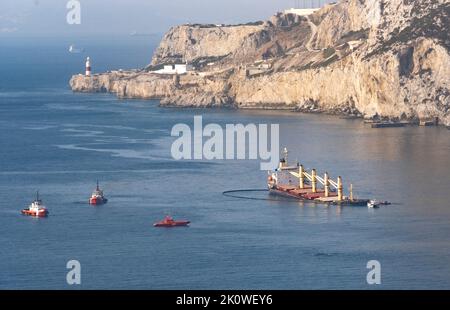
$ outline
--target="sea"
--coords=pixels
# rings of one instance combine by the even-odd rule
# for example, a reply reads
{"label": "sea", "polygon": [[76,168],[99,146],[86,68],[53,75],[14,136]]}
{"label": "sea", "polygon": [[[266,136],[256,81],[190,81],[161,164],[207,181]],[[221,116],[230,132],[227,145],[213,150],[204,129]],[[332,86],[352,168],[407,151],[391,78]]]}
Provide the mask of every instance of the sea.
{"label": "sea", "polygon": [[[85,58],[90,55],[94,73],[120,69],[142,68],[149,63],[159,38],[142,36],[92,37],[70,38],[0,37],[0,289],[362,289],[450,289],[450,131],[440,127],[414,127],[373,129],[359,120],[342,119],[335,116],[278,111],[174,108],[159,107],[158,100],[119,99],[111,93],[73,93],[68,85],[72,74],[83,73]],[[356,197],[388,200],[393,204],[379,208],[326,206],[273,197],[264,192],[243,192],[238,195],[249,199],[224,196],[226,190],[266,189],[267,171],[260,171],[260,160],[175,160],[171,154],[173,126],[177,124],[193,125],[194,117],[201,115],[205,124],[280,124],[280,147],[288,147],[290,160],[329,174],[333,178],[342,175],[346,189],[351,182]],[[33,201],[37,190],[50,212],[49,217],[40,219],[23,216],[19,212]],[[191,221],[191,226],[168,229],[154,228],[153,224],[168,215]],[[98,179],[109,201],[106,205],[94,207],[87,203]],[[69,284],[67,278],[72,269],[67,263],[74,260],[80,263],[80,284]],[[74,42],[84,53],[68,53],[68,47]],[[370,280],[374,268],[373,261],[377,262],[378,284]]]}

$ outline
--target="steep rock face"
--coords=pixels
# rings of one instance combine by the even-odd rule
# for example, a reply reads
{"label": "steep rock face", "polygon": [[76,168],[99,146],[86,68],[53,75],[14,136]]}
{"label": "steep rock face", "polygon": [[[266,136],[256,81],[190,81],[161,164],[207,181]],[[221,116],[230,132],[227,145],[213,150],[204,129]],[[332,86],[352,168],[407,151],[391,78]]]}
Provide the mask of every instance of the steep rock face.
{"label": "steep rock face", "polygon": [[200,70],[209,64],[214,64],[215,68],[224,68],[228,66],[250,63],[263,58],[280,57],[293,47],[303,45],[310,32],[310,28],[305,18],[295,15],[278,13],[274,16],[269,21],[230,26],[218,25],[184,25],[171,28],[164,37],[153,57],[151,64],[148,69],[156,68],[164,64],[188,62],[195,65]]}
{"label": "steep rock face", "polygon": [[[191,106],[231,106],[239,108],[289,108],[305,111],[316,111],[372,117],[377,116],[398,119],[438,118],[441,123],[450,125],[450,4],[447,0],[345,0],[333,5],[329,5],[307,17],[279,13],[266,22],[239,26],[187,25],[172,28],[162,41],[153,58],[151,66],[140,72],[110,73],[92,77],[74,76],[70,82],[74,91],[111,91],[122,97],[161,98],[162,105]],[[152,68],[186,59],[196,65],[196,72],[178,77],[159,75],[149,72]],[[261,63],[268,65],[261,69]]]}
{"label": "steep rock face", "polygon": [[338,45],[343,37],[362,32],[377,24],[380,17],[380,7],[377,1],[367,0],[369,1],[353,1],[334,6],[328,6],[311,16],[311,19],[317,28],[316,34],[312,39],[314,48],[320,49]]}
{"label": "steep rock face", "polygon": [[408,65],[408,75],[402,76],[398,73],[403,72],[401,57],[396,54],[387,53],[367,61],[355,58],[348,58],[317,70],[307,70],[296,72],[280,72],[251,79],[243,79],[234,82],[232,91],[236,102],[242,107],[254,107],[267,105],[278,106],[288,105],[299,109],[329,112],[358,112],[365,116],[371,117],[377,114],[394,118],[441,117],[449,112],[449,66],[444,63],[450,60],[449,55],[441,46],[435,44],[432,40],[420,39],[412,44],[412,53],[404,56],[409,58],[412,65]]}
{"label": "steep rock face", "polygon": [[70,82],[72,89],[78,92],[111,92],[122,98],[133,98],[156,99],[164,98],[169,92],[170,94],[175,86],[173,79],[169,77],[163,78],[159,76],[144,74],[139,74],[132,72],[121,72],[120,74],[116,73],[110,73],[98,74],[91,77],[80,75],[73,76]]}
{"label": "steep rock face", "polygon": [[260,25],[225,26],[207,25],[182,25],[184,26],[173,27],[164,37],[153,57],[151,65],[156,65],[164,63],[194,62],[200,59],[219,59],[232,53],[241,48],[244,40],[249,36],[264,28]]}
{"label": "steep rock face", "polygon": [[221,76],[207,77],[196,75],[171,76],[167,75],[162,76],[143,72],[137,73],[123,71],[120,75],[109,73],[96,75],[89,77],[81,75],[73,76],[70,82],[72,89],[79,92],[107,92],[114,93],[121,98],[161,99],[161,105],[177,106],[179,102],[183,102],[183,106],[198,107],[215,107],[224,106],[233,107],[234,104],[228,94],[230,85],[228,79],[229,75],[233,72],[228,71],[224,72]]}

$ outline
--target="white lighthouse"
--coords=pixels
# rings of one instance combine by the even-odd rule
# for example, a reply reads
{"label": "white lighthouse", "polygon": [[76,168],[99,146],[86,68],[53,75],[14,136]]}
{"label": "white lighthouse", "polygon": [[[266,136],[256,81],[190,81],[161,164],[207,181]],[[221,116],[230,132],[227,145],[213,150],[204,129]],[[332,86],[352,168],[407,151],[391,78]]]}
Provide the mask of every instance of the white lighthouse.
{"label": "white lighthouse", "polygon": [[91,70],[90,57],[87,57],[86,62],[86,71],[85,75],[88,77],[91,76]]}

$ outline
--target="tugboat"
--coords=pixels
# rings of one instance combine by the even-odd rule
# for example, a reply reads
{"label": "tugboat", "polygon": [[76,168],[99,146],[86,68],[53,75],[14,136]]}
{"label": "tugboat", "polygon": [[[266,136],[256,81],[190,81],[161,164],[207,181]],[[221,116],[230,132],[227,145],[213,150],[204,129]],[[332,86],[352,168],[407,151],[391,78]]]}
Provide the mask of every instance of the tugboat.
{"label": "tugboat", "polygon": [[89,200],[89,204],[94,205],[101,205],[107,203],[108,200],[104,197],[104,193],[103,192],[99,187],[99,183],[97,180],[97,184],[96,189],[92,194]]}
{"label": "tugboat", "polygon": [[22,210],[21,213],[24,215],[36,217],[44,217],[48,216],[49,213],[47,209],[39,198],[39,192],[37,192],[36,198],[31,204],[28,208]]}
{"label": "tugboat", "polygon": [[153,225],[155,227],[171,227],[188,226],[190,223],[190,221],[176,221],[170,216],[166,216],[163,221],[158,222]]}

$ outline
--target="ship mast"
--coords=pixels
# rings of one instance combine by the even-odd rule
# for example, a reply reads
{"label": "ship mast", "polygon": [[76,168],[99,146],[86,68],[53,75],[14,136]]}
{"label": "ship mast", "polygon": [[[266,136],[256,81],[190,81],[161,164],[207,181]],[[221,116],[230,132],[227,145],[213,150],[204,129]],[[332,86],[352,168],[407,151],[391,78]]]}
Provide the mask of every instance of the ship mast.
{"label": "ship mast", "polygon": [[282,154],[283,152],[283,156],[286,166],[288,162],[288,151],[286,147],[284,148]]}

